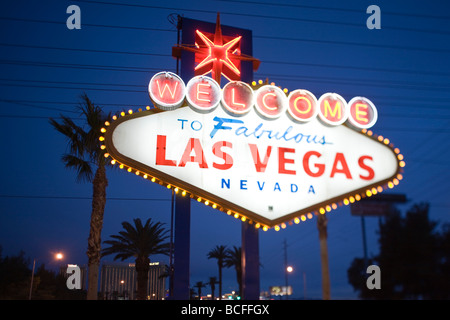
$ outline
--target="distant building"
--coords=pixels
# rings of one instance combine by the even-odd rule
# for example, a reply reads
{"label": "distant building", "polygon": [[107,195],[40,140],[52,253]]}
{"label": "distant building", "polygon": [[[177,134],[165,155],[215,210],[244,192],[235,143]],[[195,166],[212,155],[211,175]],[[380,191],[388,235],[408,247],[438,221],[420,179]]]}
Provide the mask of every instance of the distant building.
{"label": "distant building", "polygon": [[[133,300],[136,298],[137,284],[137,274],[134,263],[103,263],[101,270],[100,281],[100,298],[106,300]],[[155,262],[150,264],[150,268],[147,285],[147,298],[150,300],[160,300],[164,299],[165,289],[165,277],[161,276],[166,272],[164,263]]]}

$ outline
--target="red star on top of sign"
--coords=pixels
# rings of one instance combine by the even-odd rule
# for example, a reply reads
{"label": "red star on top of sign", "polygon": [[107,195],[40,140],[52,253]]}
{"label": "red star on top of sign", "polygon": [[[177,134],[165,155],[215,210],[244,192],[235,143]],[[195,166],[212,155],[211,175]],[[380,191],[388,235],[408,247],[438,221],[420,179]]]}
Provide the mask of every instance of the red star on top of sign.
{"label": "red star on top of sign", "polygon": [[211,73],[211,77],[220,84],[221,77],[222,75],[230,81],[241,79],[241,61],[252,61],[254,70],[258,69],[260,62],[258,59],[241,54],[240,47],[242,36],[233,37],[227,36],[223,36],[220,25],[220,17],[218,12],[215,33],[212,34],[196,30],[195,45],[180,45],[173,48],[173,55],[177,57],[181,56],[181,49],[190,51],[195,53],[195,75],[205,75]]}

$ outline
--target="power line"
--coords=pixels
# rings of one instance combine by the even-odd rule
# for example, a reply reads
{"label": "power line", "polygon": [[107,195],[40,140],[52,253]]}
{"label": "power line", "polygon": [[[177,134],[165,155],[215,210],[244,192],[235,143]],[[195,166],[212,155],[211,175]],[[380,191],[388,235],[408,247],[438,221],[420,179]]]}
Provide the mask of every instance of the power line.
{"label": "power line", "polygon": [[[158,72],[162,70],[153,68],[122,66],[117,66],[86,64],[61,63],[49,62],[36,61],[14,60],[0,60],[0,64],[14,65],[29,66],[43,67],[60,68],[83,69],[95,70],[112,71],[135,72],[144,73],[153,71],[154,72]],[[175,71],[172,69],[167,69],[167,71]]]}
{"label": "power line", "polygon": [[5,102],[7,103],[20,105],[34,108],[41,109],[57,111],[73,113],[78,113],[78,112],[71,110],[67,110],[58,108],[46,107],[42,106],[38,106],[26,103],[10,100],[4,99],[0,99],[0,102]]}
{"label": "power line", "polygon": [[378,80],[368,79],[348,78],[324,77],[302,76],[270,74],[263,73],[259,73],[256,75],[273,80],[285,80],[289,81],[296,80],[304,80],[310,82],[324,83],[325,82],[343,85],[362,86],[381,87],[407,89],[416,90],[414,91],[423,90],[440,91],[445,90],[450,88],[450,86],[434,83],[405,82],[399,81]]}
{"label": "power line", "polygon": [[297,38],[291,37],[273,36],[257,35],[253,35],[253,38],[276,40],[292,41],[313,43],[326,44],[340,45],[347,46],[357,46],[371,48],[378,48],[399,50],[406,51],[404,50],[415,51],[431,52],[440,53],[446,53],[450,52],[450,50],[446,49],[433,48],[423,47],[417,47],[397,45],[385,45],[370,43],[362,43],[345,41],[323,40],[313,39]]}
{"label": "power line", "polygon": [[[43,119],[47,120],[50,118],[58,119],[62,119],[62,117],[60,116],[45,116],[19,115],[10,115],[0,114],[0,118],[15,119]],[[82,118],[70,118],[73,120],[85,120]]]}
{"label": "power line", "polygon": [[[410,109],[415,107],[419,108],[423,108],[423,104],[424,98],[428,103],[427,110],[435,109],[440,110],[448,110],[447,98],[438,99],[440,98],[426,97],[426,98],[403,96],[381,95],[372,95],[372,99],[379,101],[391,101],[389,102],[380,103],[383,105],[387,104],[396,107],[406,107]],[[132,92],[147,92],[147,90],[131,90],[112,88],[108,89],[104,88],[66,87],[52,86],[24,85],[17,83],[21,82],[52,83],[75,84],[120,87],[120,86],[129,87],[147,87],[143,85],[127,84],[116,84],[108,83],[106,84],[90,82],[74,82],[33,80],[15,79],[11,79],[11,81],[15,81],[15,84],[2,84],[5,86],[15,86],[59,89],[63,90],[68,89],[89,91],[90,90],[113,91]],[[58,101],[51,101],[12,99],[8,99],[2,98],[0,101],[14,103],[28,103],[63,104],[74,105],[79,104],[74,102]],[[446,115],[438,114],[440,115],[433,114],[423,115],[419,114],[415,115],[403,115],[397,114],[396,116],[400,117],[441,119],[447,119]],[[127,102],[125,103],[99,103],[99,105],[118,106],[141,106],[147,104],[132,104]],[[352,96],[353,94],[346,93],[348,94],[341,93],[344,95]],[[414,103],[419,103],[418,105],[414,105]],[[5,80],[3,77],[0,81]],[[439,105],[441,103],[444,105]]]}
{"label": "power line", "polygon": [[[39,61],[15,60],[0,60],[0,64],[43,67],[66,68],[87,69],[111,71],[138,72],[158,72],[162,69],[136,66],[116,66],[96,64],[62,63]],[[394,82],[392,81],[378,81],[367,79],[355,79],[329,78],[305,76],[268,74],[263,73],[259,74],[257,73],[254,77],[265,77],[282,80],[293,80],[304,79],[320,81],[326,80],[342,84],[343,81],[355,81],[357,85],[366,82],[379,86],[385,86],[382,84],[386,83],[386,86],[391,87],[394,85],[406,88],[410,88],[414,86],[421,88],[427,88],[431,90],[437,88],[448,89],[449,85],[442,85],[435,83]],[[370,71],[388,72],[414,74],[416,73],[415,71],[402,69],[376,68],[322,64],[292,62],[274,61],[265,61],[265,63],[282,64],[297,65],[301,66],[314,67],[363,70]],[[421,74],[444,76],[450,76],[450,73],[440,72],[423,71]],[[166,71],[175,71],[170,68],[166,68]]]}
{"label": "power line", "polygon": [[[66,90],[64,89],[88,91],[90,90],[103,91],[110,91],[133,92],[139,92],[143,93],[148,91],[144,90],[133,90],[97,88],[68,87],[46,86],[40,86],[26,85],[27,87],[57,89]],[[397,114],[393,117],[410,118],[426,118],[444,120],[449,117],[445,115],[423,115],[419,114],[413,115],[405,115]],[[388,101],[403,100],[407,101],[410,100],[414,101],[421,98],[406,98],[399,96],[372,95],[372,100],[381,100],[385,99]],[[394,107],[406,107],[410,109],[415,106],[410,103],[402,104],[398,102],[388,102],[386,103],[378,103],[382,105],[390,105]],[[129,103],[117,104],[112,104],[110,103],[102,104],[97,105],[118,106],[126,107],[133,106],[146,106],[152,103],[131,104]],[[448,110],[448,105],[433,105],[437,102],[433,102],[433,104],[427,106],[427,110],[433,109],[442,110]],[[0,99],[0,101],[8,103],[23,103],[24,100],[4,99]],[[58,104],[70,104],[75,105],[78,103],[64,102],[49,102],[46,103]],[[41,101],[25,100],[32,103],[45,103],[47,102]],[[423,108],[423,104],[419,104],[417,108]],[[20,86],[16,85],[10,84],[7,86]],[[341,94],[350,96],[352,95],[343,93]],[[445,98],[441,101],[445,104]],[[6,86],[6,83],[1,85]],[[435,100],[438,102],[441,100]]]}
{"label": "power line", "polygon": [[[30,103],[51,104],[55,104],[74,105],[78,105],[81,103],[77,102],[73,102],[57,101],[37,100],[32,100],[12,99],[0,99],[0,101],[5,102],[9,102],[13,103],[17,102],[22,103]],[[145,104],[140,104],[120,103],[96,103],[96,105],[107,106],[136,106],[142,106]]]}
{"label": "power line", "polygon": [[58,47],[52,46],[32,45],[20,44],[0,43],[0,46],[9,47],[27,48],[38,49],[54,50],[69,51],[73,51],[93,53],[109,53],[113,54],[134,55],[151,56],[168,57],[172,56],[169,54],[154,53],[138,52],[120,51],[108,50],[90,49],[80,48],[76,48]]}
{"label": "power line", "polygon": [[[105,25],[103,24],[92,24],[83,22],[83,26],[91,27],[108,28],[120,29],[139,30],[146,31],[169,32],[175,32],[177,31],[172,29],[152,28],[148,27],[126,26]],[[43,20],[35,19],[24,18],[10,17],[0,17],[0,20],[5,20],[21,22],[43,23],[54,24],[65,25],[66,23],[62,21]]]}
{"label": "power line", "polygon": [[82,90],[88,91],[92,90],[99,91],[106,91],[127,92],[136,92],[134,93],[143,92],[148,92],[145,90],[137,90],[125,89],[121,89],[113,88],[115,89],[103,88],[94,88],[74,87],[70,87],[50,86],[39,85],[23,84],[8,84],[2,83],[1,86],[10,86],[14,87],[21,86],[19,87],[39,88],[56,89],[71,90],[77,90],[84,91]]}
{"label": "power line", "polygon": [[[239,16],[276,20],[291,21],[326,24],[363,28],[367,27],[362,23],[355,23],[338,21],[320,20],[307,18],[267,15],[249,13],[231,12],[221,10],[220,14],[224,15]],[[215,15],[218,11],[201,9],[188,9],[184,8],[170,7],[151,5],[135,4],[114,2],[100,1],[73,0],[76,2],[82,2],[92,4],[96,4],[112,6],[120,6],[136,8],[157,9],[181,11],[201,13],[211,14]],[[437,34],[450,35],[450,32],[439,30],[432,30],[416,29],[401,27],[384,26],[383,28],[401,31],[426,33]],[[362,10],[360,11],[354,11],[363,14],[367,13]]]}
{"label": "power line", "polygon": [[[54,199],[75,200],[92,200],[92,197],[80,196],[55,196],[35,195],[0,195],[0,198],[16,198],[39,199]],[[171,199],[157,198],[138,198],[116,197],[107,197],[106,200],[117,201],[171,201]]]}
{"label": "power line", "polygon": [[[36,100],[7,99],[1,99],[0,97],[0,102],[2,102],[33,107],[40,108],[44,108],[50,110],[78,113],[72,110],[55,108],[47,107],[42,107],[35,104],[44,104],[73,105],[71,106],[79,105],[79,103],[75,102],[56,101]],[[450,119],[450,115],[434,114],[414,114],[392,113],[383,113],[384,118],[385,117],[399,118],[406,119],[404,118],[419,119],[442,120],[446,120]],[[124,108],[135,107],[143,107],[151,104],[152,103],[144,104],[132,104],[128,103],[97,103],[95,104],[104,107],[120,107]],[[411,104],[406,104],[407,108],[411,108]],[[430,110],[431,108],[426,109]]]}
{"label": "power line", "polygon": [[[332,68],[351,70],[358,70],[394,73],[417,74],[417,70],[411,70],[391,68],[381,68],[367,67],[348,65],[335,65],[319,63],[303,62],[296,62],[272,60],[262,60],[263,63],[267,64],[290,65],[304,66],[309,67]],[[155,56],[166,57],[171,57],[171,55],[167,54],[126,51],[103,50],[95,49],[73,48],[69,48],[49,46],[44,46],[20,44],[0,43],[0,46],[16,47],[40,49],[57,50],[96,53],[109,53],[113,54],[136,55]],[[420,70],[420,74],[444,76],[450,76],[450,72],[437,72]],[[105,68],[107,67],[111,68],[111,66],[87,65],[90,67],[100,67]],[[6,61],[3,63],[15,63],[17,64],[26,62],[10,61]],[[291,77],[297,77],[295,76],[284,75],[281,77],[287,79]],[[112,66],[115,68],[125,68],[123,67]],[[129,67],[133,69],[138,67]],[[267,76],[275,76],[270,74]],[[275,37],[269,37],[275,39]]]}
{"label": "power line", "polygon": [[[101,1],[96,1],[74,0],[76,2],[80,2],[84,3],[105,5],[112,6],[118,6],[136,8],[155,9],[159,9],[177,11],[183,11],[190,12],[211,14],[215,15],[218,13],[214,10],[196,9],[169,7],[153,5],[136,4],[126,3],[113,2]],[[284,17],[267,15],[255,14],[251,13],[229,12],[220,10],[220,15],[226,15],[241,16],[259,18],[267,19],[271,19],[288,21],[308,22],[330,24],[349,26],[361,27],[365,27],[364,25],[360,24],[344,22],[335,22],[319,20],[311,19],[300,18]]]}
{"label": "power line", "polygon": [[[433,128],[401,127],[379,127],[372,130],[377,131],[384,131],[407,132],[412,132],[421,134],[422,133],[431,133],[435,135],[445,135],[450,134],[450,130],[441,130]],[[26,115],[0,114],[0,118],[5,118],[28,119],[44,119],[48,120],[49,118],[53,118],[58,119],[62,116],[46,116]],[[74,120],[84,120],[81,118],[71,118]]]}
{"label": "power line", "polygon": [[[402,46],[390,45],[367,43],[363,43],[343,41],[312,39],[289,37],[258,35],[253,35],[253,38],[260,39],[291,41],[312,43],[341,45],[350,46],[356,46],[372,48],[380,48],[398,50],[405,50],[425,52],[446,53],[450,52],[448,49],[431,48],[423,46],[424,47]],[[113,28],[120,29],[140,30],[151,31],[176,31],[172,30],[154,28],[150,28],[131,26],[104,25],[83,23],[84,26],[91,27]],[[18,18],[0,17],[0,20],[5,20],[40,23],[64,24],[60,21],[42,20]],[[440,31],[435,31],[432,33],[436,33]],[[246,14],[241,14],[246,16]]]}
{"label": "power line", "polygon": [[[422,90],[441,91],[446,89],[450,89],[450,86],[443,85],[436,83],[429,83],[407,82],[398,81],[376,80],[369,79],[325,77],[299,76],[290,76],[286,77],[275,74],[257,74],[260,76],[268,78],[272,80],[276,79],[281,80],[302,80],[312,82],[324,83],[324,82],[342,85],[380,87],[408,89],[415,90],[415,91]],[[88,82],[64,81],[33,80],[29,79],[22,79],[0,78],[0,81],[8,81],[16,83],[34,83],[57,84],[77,85],[100,86],[125,87],[147,88],[147,85],[137,84],[110,83]],[[14,84],[5,84],[9,86]]]}
{"label": "power line", "polygon": [[18,79],[0,78],[0,81],[9,81],[17,83],[25,83],[30,82],[35,83],[56,84],[65,84],[76,85],[103,86],[124,87],[134,87],[147,88],[147,85],[132,84],[114,83],[110,83],[88,82],[66,81],[54,81],[40,80]]}
{"label": "power line", "polygon": [[[349,70],[357,70],[372,71],[381,72],[396,73],[415,74],[415,75],[419,74],[444,76],[450,76],[450,72],[437,72],[421,70],[419,73],[417,70],[412,70],[392,68],[383,68],[365,67],[349,65],[337,65],[320,63],[302,62],[288,62],[272,60],[263,60],[262,62],[266,63],[275,64],[280,64],[304,66],[310,67],[331,68],[335,68]],[[284,77],[289,77],[288,75]]]}
{"label": "power line", "polygon": [[[361,13],[361,9],[354,9],[338,7],[321,7],[309,5],[299,4],[291,4],[277,3],[279,2],[274,3],[257,1],[237,0],[216,0],[214,1],[224,2],[241,3],[254,5],[254,4],[270,6],[299,8],[306,9],[323,10],[336,12],[337,11],[357,13]],[[383,10],[383,15],[389,15],[409,17],[435,19],[450,20],[450,16],[439,16],[420,14],[413,14],[402,12],[401,13],[395,12],[391,12]]]}

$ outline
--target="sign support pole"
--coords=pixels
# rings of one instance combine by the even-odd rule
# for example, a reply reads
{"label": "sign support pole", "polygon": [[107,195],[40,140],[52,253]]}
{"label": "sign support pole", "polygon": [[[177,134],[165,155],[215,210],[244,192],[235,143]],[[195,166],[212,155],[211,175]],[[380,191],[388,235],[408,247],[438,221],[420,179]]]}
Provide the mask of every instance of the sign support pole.
{"label": "sign support pole", "polygon": [[173,294],[172,296],[174,300],[189,300],[190,289],[189,285],[190,283],[189,279],[190,269],[190,230],[191,214],[190,197],[184,197],[180,195],[175,195],[175,232],[174,255],[173,286]]}
{"label": "sign support pole", "polygon": [[242,223],[242,291],[241,296],[246,300],[259,300],[260,290],[259,253],[259,235],[258,230],[254,226],[247,223]]}
{"label": "sign support pole", "polygon": [[330,300],[330,282],[329,267],[328,258],[327,235],[327,217],[324,215],[318,215],[317,225],[319,233],[320,248],[320,252],[322,269],[322,291],[323,300]]}

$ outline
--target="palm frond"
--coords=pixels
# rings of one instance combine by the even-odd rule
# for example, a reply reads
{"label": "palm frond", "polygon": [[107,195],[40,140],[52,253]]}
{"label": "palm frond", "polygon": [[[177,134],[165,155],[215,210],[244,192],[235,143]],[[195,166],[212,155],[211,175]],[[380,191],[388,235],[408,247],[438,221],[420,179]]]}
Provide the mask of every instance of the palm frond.
{"label": "palm frond", "polygon": [[123,259],[133,257],[149,257],[150,255],[161,254],[168,255],[169,251],[169,243],[164,242],[168,237],[167,235],[168,231],[164,229],[163,224],[159,222],[153,223],[149,218],[144,225],[140,219],[134,219],[134,225],[128,222],[122,222],[123,229],[118,234],[110,236],[111,240],[104,241],[104,244],[110,245],[102,250],[102,256],[113,254],[116,254],[115,259],[119,258]]}
{"label": "palm frond", "polygon": [[68,146],[71,153],[78,156],[82,156],[84,151],[83,137],[85,133],[82,128],[78,126],[69,118],[65,116],[61,115],[62,120],[61,124],[55,120],[51,118],[49,119],[50,123],[57,131],[61,133],[68,138],[67,143],[68,141]]}
{"label": "palm frond", "polygon": [[91,182],[93,178],[93,173],[92,168],[90,162],[86,161],[83,159],[71,154],[65,154],[62,156],[62,160],[65,165],[66,168],[75,169],[77,173],[76,180],[77,182],[88,181],[86,182]]}
{"label": "palm frond", "polygon": [[61,122],[51,118],[48,120],[53,127],[67,138],[68,146],[67,154],[70,154],[80,160],[84,160],[84,162],[79,162],[64,155],[62,160],[66,163],[66,167],[77,168],[77,181],[81,180],[92,181],[91,171],[88,167],[89,162],[97,166],[112,166],[104,156],[105,151],[100,148],[101,144],[99,138],[101,134],[100,129],[104,126],[104,122],[111,119],[111,114],[104,114],[101,108],[93,104],[85,94],[81,97],[82,101],[79,107],[81,114],[85,120],[85,126],[83,127],[76,124],[71,118],[61,115]]}

